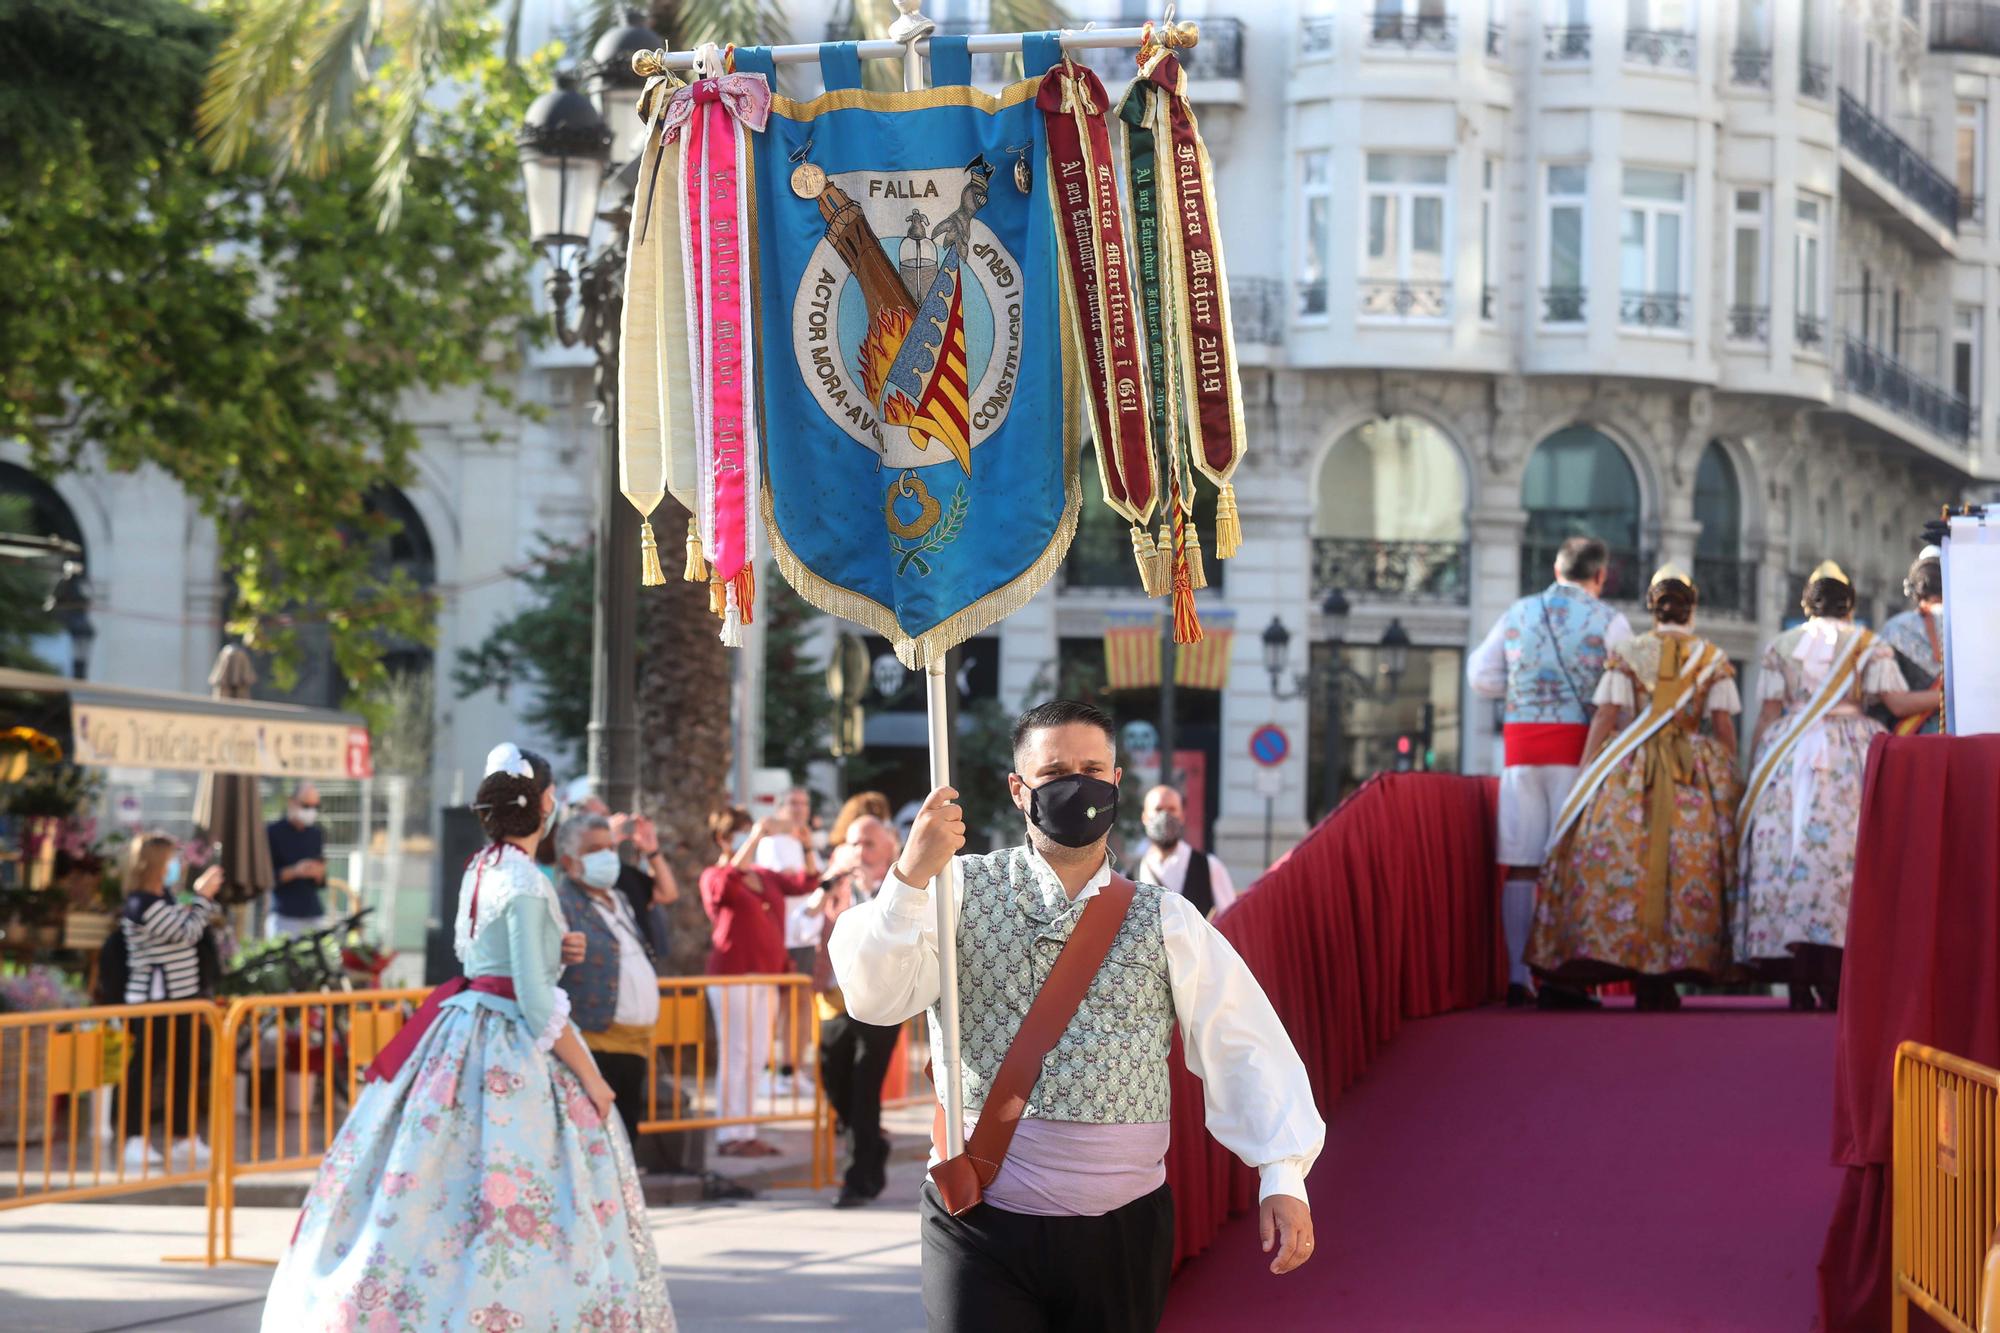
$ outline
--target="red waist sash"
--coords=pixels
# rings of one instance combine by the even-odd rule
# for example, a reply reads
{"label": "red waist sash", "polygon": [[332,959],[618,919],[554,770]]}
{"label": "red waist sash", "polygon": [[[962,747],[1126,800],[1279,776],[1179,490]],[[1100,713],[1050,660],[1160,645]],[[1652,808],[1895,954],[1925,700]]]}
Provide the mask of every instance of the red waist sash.
{"label": "red waist sash", "polygon": [[1526,766],[1578,766],[1582,760],[1589,732],[1588,724],[1536,723],[1508,723],[1503,726],[1504,762],[1507,767]]}
{"label": "red waist sash", "polygon": [[470,990],[511,1000],[516,994],[512,978],[502,976],[483,976],[475,978],[460,976],[441,984],[432,990],[410,1019],[367,1067],[362,1075],[365,1082],[393,1079],[435,1021],[444,1002],[463,991]]}

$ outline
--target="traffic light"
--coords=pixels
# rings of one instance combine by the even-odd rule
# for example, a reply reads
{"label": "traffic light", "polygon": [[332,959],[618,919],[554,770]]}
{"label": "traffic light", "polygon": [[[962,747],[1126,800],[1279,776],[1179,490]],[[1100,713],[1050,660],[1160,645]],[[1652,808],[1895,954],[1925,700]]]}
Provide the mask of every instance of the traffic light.
{"label": "traffic light", "polygon": [[1396,742],[1396,751],[1395,772],[1410,772],[1414,765],[1414,738],[1406,733],[1398,735]]}

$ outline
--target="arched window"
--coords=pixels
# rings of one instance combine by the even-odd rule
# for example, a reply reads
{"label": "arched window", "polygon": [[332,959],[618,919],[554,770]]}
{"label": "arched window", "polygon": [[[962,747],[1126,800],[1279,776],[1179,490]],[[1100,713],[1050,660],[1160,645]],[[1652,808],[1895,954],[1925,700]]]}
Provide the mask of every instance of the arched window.
{"label": "arched window", "polygon": [[[81,528],[71,508],[45,479],[16,465],[0,462],[0,531],[69,542],[78,549],[77,570],[68,570],[56,561],[18,566],[0,565],[0,595],[25,613],[0,630],[0,657],[12,665],[39,670],[64,670],[79,677],[86,675],[95,629],[89,616],[87,569],[88,553]],[[38,614],[41,604],[53,593],[68,606],[59,605],[55,615]]]}
{"label": "arched window", "polygon": [[1399,416],[1368,421],[1343,434],[1332,446],[1320,467],[1313,523],[1316,593],[1338,589],[1350,594],[1463,601],[1465,596],[1465,543],[1466,479],[1457,450],[1439,428],[1416,416]]}
{"label": "arched window", "polygon": [[1693,515],[1700,525],[1694,573],[1699,588],[1701,603],[1705,610],[1748,616],[1755,616],[1755,563],[1742,560],[1743,499],[1735,465],[1720,442],[1712,441],[1705,449],[1698,464]]}
{"label": "arched window", "polygon": [[1599,430],[1582,425],[1565,428],[1546,438],[1530,457],[1523,484],[1523,505],[1528,514],[1522,557],[1521,586],[1526,593],[1546,585],[1558,549],[1566,538],[1581,535],[1598,537],[1611,549],[1611,574],[1605,595],[1618,598],[1634,598],[1650,573],[1641,544],[1641,502],[1638,481],[1623,451]]}
{"label": "arched window", "polygon": [[8,522],[2,526],[36,536],[61,538],[84,549],[82,530],[69,506],[46,480],[18,466],[0,461],[0,497],[18,497],[16,504],[23,511],[8,516]]}

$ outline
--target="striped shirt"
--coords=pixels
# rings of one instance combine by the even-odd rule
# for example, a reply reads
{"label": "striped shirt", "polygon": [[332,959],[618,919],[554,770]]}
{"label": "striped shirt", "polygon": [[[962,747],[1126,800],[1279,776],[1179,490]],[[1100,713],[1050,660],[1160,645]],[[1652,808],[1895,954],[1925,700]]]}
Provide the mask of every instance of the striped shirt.
{"label": "striped shirt", "polygon": [[127,948],[128,976],[123,1000],[130,1005],[156,1000],[178,1000],[196,997],[200,990],[199,942],[214,912],[214,901],[202,897],[188,903],[176,903],[166,896],[139,892],[129,895],[120,921]]}

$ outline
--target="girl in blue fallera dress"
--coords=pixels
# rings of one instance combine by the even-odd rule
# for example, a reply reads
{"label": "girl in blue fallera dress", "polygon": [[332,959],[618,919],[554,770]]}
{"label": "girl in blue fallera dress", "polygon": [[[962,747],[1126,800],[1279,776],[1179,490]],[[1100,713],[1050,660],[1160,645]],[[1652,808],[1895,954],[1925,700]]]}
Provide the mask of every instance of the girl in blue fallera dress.
{"label": "girl in blue fallera dress", "polygon": [[568,997],[555,985],[566,926],[555,893],[532,859],[555,801],[546,766],[507,744],[494,750],[474,804],[491,843],[464,872],[454,943],[465,976],[438,989],[369,1070],[370,1080],[324,1160],[264,1305],[265,1333],[597,1330],[670,1333],[676,1328],[625,1132],[612,1112],[613,1096],[568,1019]]}

